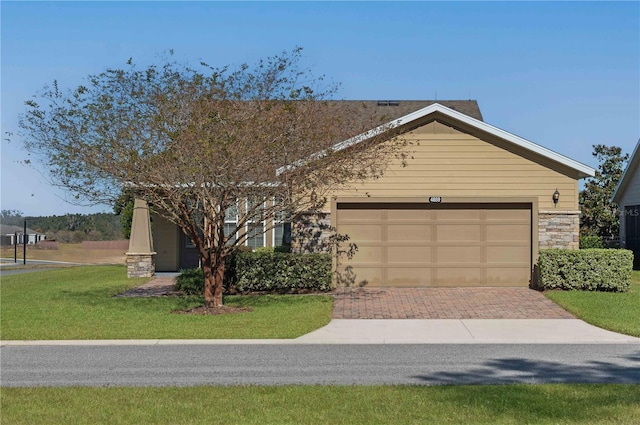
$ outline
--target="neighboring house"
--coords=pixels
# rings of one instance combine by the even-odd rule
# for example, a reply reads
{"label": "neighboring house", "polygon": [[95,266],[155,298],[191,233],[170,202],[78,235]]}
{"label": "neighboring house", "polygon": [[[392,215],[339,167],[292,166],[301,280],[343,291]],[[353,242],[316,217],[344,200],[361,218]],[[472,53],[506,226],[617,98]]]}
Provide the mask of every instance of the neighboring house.
{"label": "neighboring house", "polygon": [[[17,235],[17,244],[21,245],[25,242],[24,227],[18,226],[6,225],[0,225],[1,244],[4,246],[16,244],[16,233]],[[46,239],[46,235],[39,233],[34,230],[27,228],[26,244],[35,244]]]}
{"label": "neighboring house", "polygon": [[620,213],[620,219],[619,236],[622,247],[634,251],[634,269],[640,269],[640,160],[640,140],[639,140],[629,160],[626,168],[615,190],[611,201],[619,205]]}
{"label": "neighboring house", "polygon": [[[356,285],[382,286],[529,286],[539,248],[578,248],[579,221],[578,180],[595,174],[592,168],[484,122],[476,101],[432,101],[366,102],[381,110],[402,129],[403,137],[416,142],[407,148],[412,152],[404,167],[398,159],[381,178],[352,185],[352,189],[333,193],[325,209],[323,220],[335,227],[340,234],[347,234],[359,248],[353,259],[343,262],[337,272],[350,271]],[[177,227],[156,216],[153,222],[156,271],[164,271],[197,265],[197,257]],[[277,245],[287,230],[285,223],[278,229],[259,235],[249,242],[253,247]]]}

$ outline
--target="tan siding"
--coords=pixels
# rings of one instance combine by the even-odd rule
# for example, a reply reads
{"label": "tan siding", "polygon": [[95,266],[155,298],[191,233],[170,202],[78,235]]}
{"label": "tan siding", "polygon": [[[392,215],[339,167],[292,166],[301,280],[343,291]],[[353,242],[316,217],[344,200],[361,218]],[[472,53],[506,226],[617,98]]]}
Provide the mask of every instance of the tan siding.
{"label": "tan siding", "polygon": [[[442,124],[438,123],[439,133],[423,129],[429,125],[413,130],[404,137],[414,143],[409,149],[411,154],[407,161],[407,166],[403,166],[399,160],[393,162],[385,174],[379,179],[356,184],[349,190],[341,190],[333,193],[337,196],[402,197],[429,196],[480,196],[484,197],[497,196],[533,196],[539,198],[539,210],[578,210],[577,192],[578,186],[574,177],[551,168],[540,159],[543,164],[501,147],[468,134],[460,133],[446,135]],[[557,187],[561,199],[556,207],[552,201],[552,196]]]}
{"label": "tan siding", "polygon": [[179,241],[179,231],[177,227],[159,215],[155,215],[153,220],[154,242],[157,253],[155,257],[156,267],[156,271],[176,271],[179,267],[179,256],[178,252],[180,244]]}

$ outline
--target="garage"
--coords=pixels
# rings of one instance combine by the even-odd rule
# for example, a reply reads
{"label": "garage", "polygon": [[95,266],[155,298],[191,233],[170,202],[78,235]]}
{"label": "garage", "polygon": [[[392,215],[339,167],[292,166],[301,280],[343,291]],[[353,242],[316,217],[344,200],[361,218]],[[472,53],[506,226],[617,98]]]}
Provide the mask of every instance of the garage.
{"label": "garage", "polygon": [[350,259],[343,259],[337,269],[340,279],[349,279],[344,284],[373,287],[511,286],[528,286],[531,278],[532,262],[532,203],[477,202],[471,203],[389,202],[336,202],[335,207],[337,233],[349,236],[349,242],[357,244],[357,253]]}

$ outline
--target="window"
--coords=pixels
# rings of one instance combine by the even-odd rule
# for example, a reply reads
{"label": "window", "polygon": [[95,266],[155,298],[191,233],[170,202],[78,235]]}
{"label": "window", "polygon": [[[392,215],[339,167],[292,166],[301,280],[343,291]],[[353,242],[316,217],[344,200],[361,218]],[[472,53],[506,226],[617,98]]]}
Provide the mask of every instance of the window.
{"label": "window", "polygon": [[264,223],[251,223],[248,227],[249,229],[247,238],[246,245],[253,249],[265,246],[264,245]]}
{"label": "window", "polygon": [[[249,221],[247,225],[247,236],[246,245],[254,249],[265,246],[265,237],[264,233],[265,227],[264,221]],[[248,209],[254,210],[255,209],[259,210],[264,208],[264,199],[249,199],[246,204]]]}
{"label": "window", "polygon": [[[290,245],[291,241],[291,225],[289,222],[289,214],[282,213],[275,216],[274,221],[272,246]],[[249,221],[245,228],[247,235],[245,245],[254,249],[266,246],[266,236],[265,234],[266,224],[264,220],[262,221]],[[224,229],[225,235],[232,235],[233,237],[229,239],[229,245],[236,242],[238,235],[234,232],[238,224],[238,206],[233,206],[226,210]],[[260,209],[259,201],[264,208],[264,201],[256,200],[249,200],[245,202],[247,209],[256,207],[257,204]]]}
{"label": "window", "polygon": [[273,235],[273,246],[276,247],[291,244],[291,231],[290,214],[283,212],[275,214],[274,220]]}
{"label": "window", "polygon": [[287,222],[276,222],[273,229],[273,238],[274,236],[273,245],[274,247],[286,245],[291,245],[291,223]]}
{"label": "window", "polygon": [[234,205],[226,210],[225,213],[224,234],[226,236],[233,235],[229,240],[228,245],[234,244],[237,239],[237,233],[234,232],[237,226],[238,218],[238,212],[237,205]]}

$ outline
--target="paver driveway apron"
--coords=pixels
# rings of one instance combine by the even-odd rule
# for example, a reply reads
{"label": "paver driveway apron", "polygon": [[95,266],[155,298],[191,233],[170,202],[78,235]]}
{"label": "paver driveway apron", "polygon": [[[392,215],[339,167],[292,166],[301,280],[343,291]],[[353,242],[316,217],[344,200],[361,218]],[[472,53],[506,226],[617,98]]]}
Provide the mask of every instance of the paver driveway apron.
{"label": "paver driveway apron", "polygon": [[476,287],[474,288],[371,288],[341,289],[335,292],[333,319],[574,319],[572,315],[548,299],[541,292],[521,287]]}

